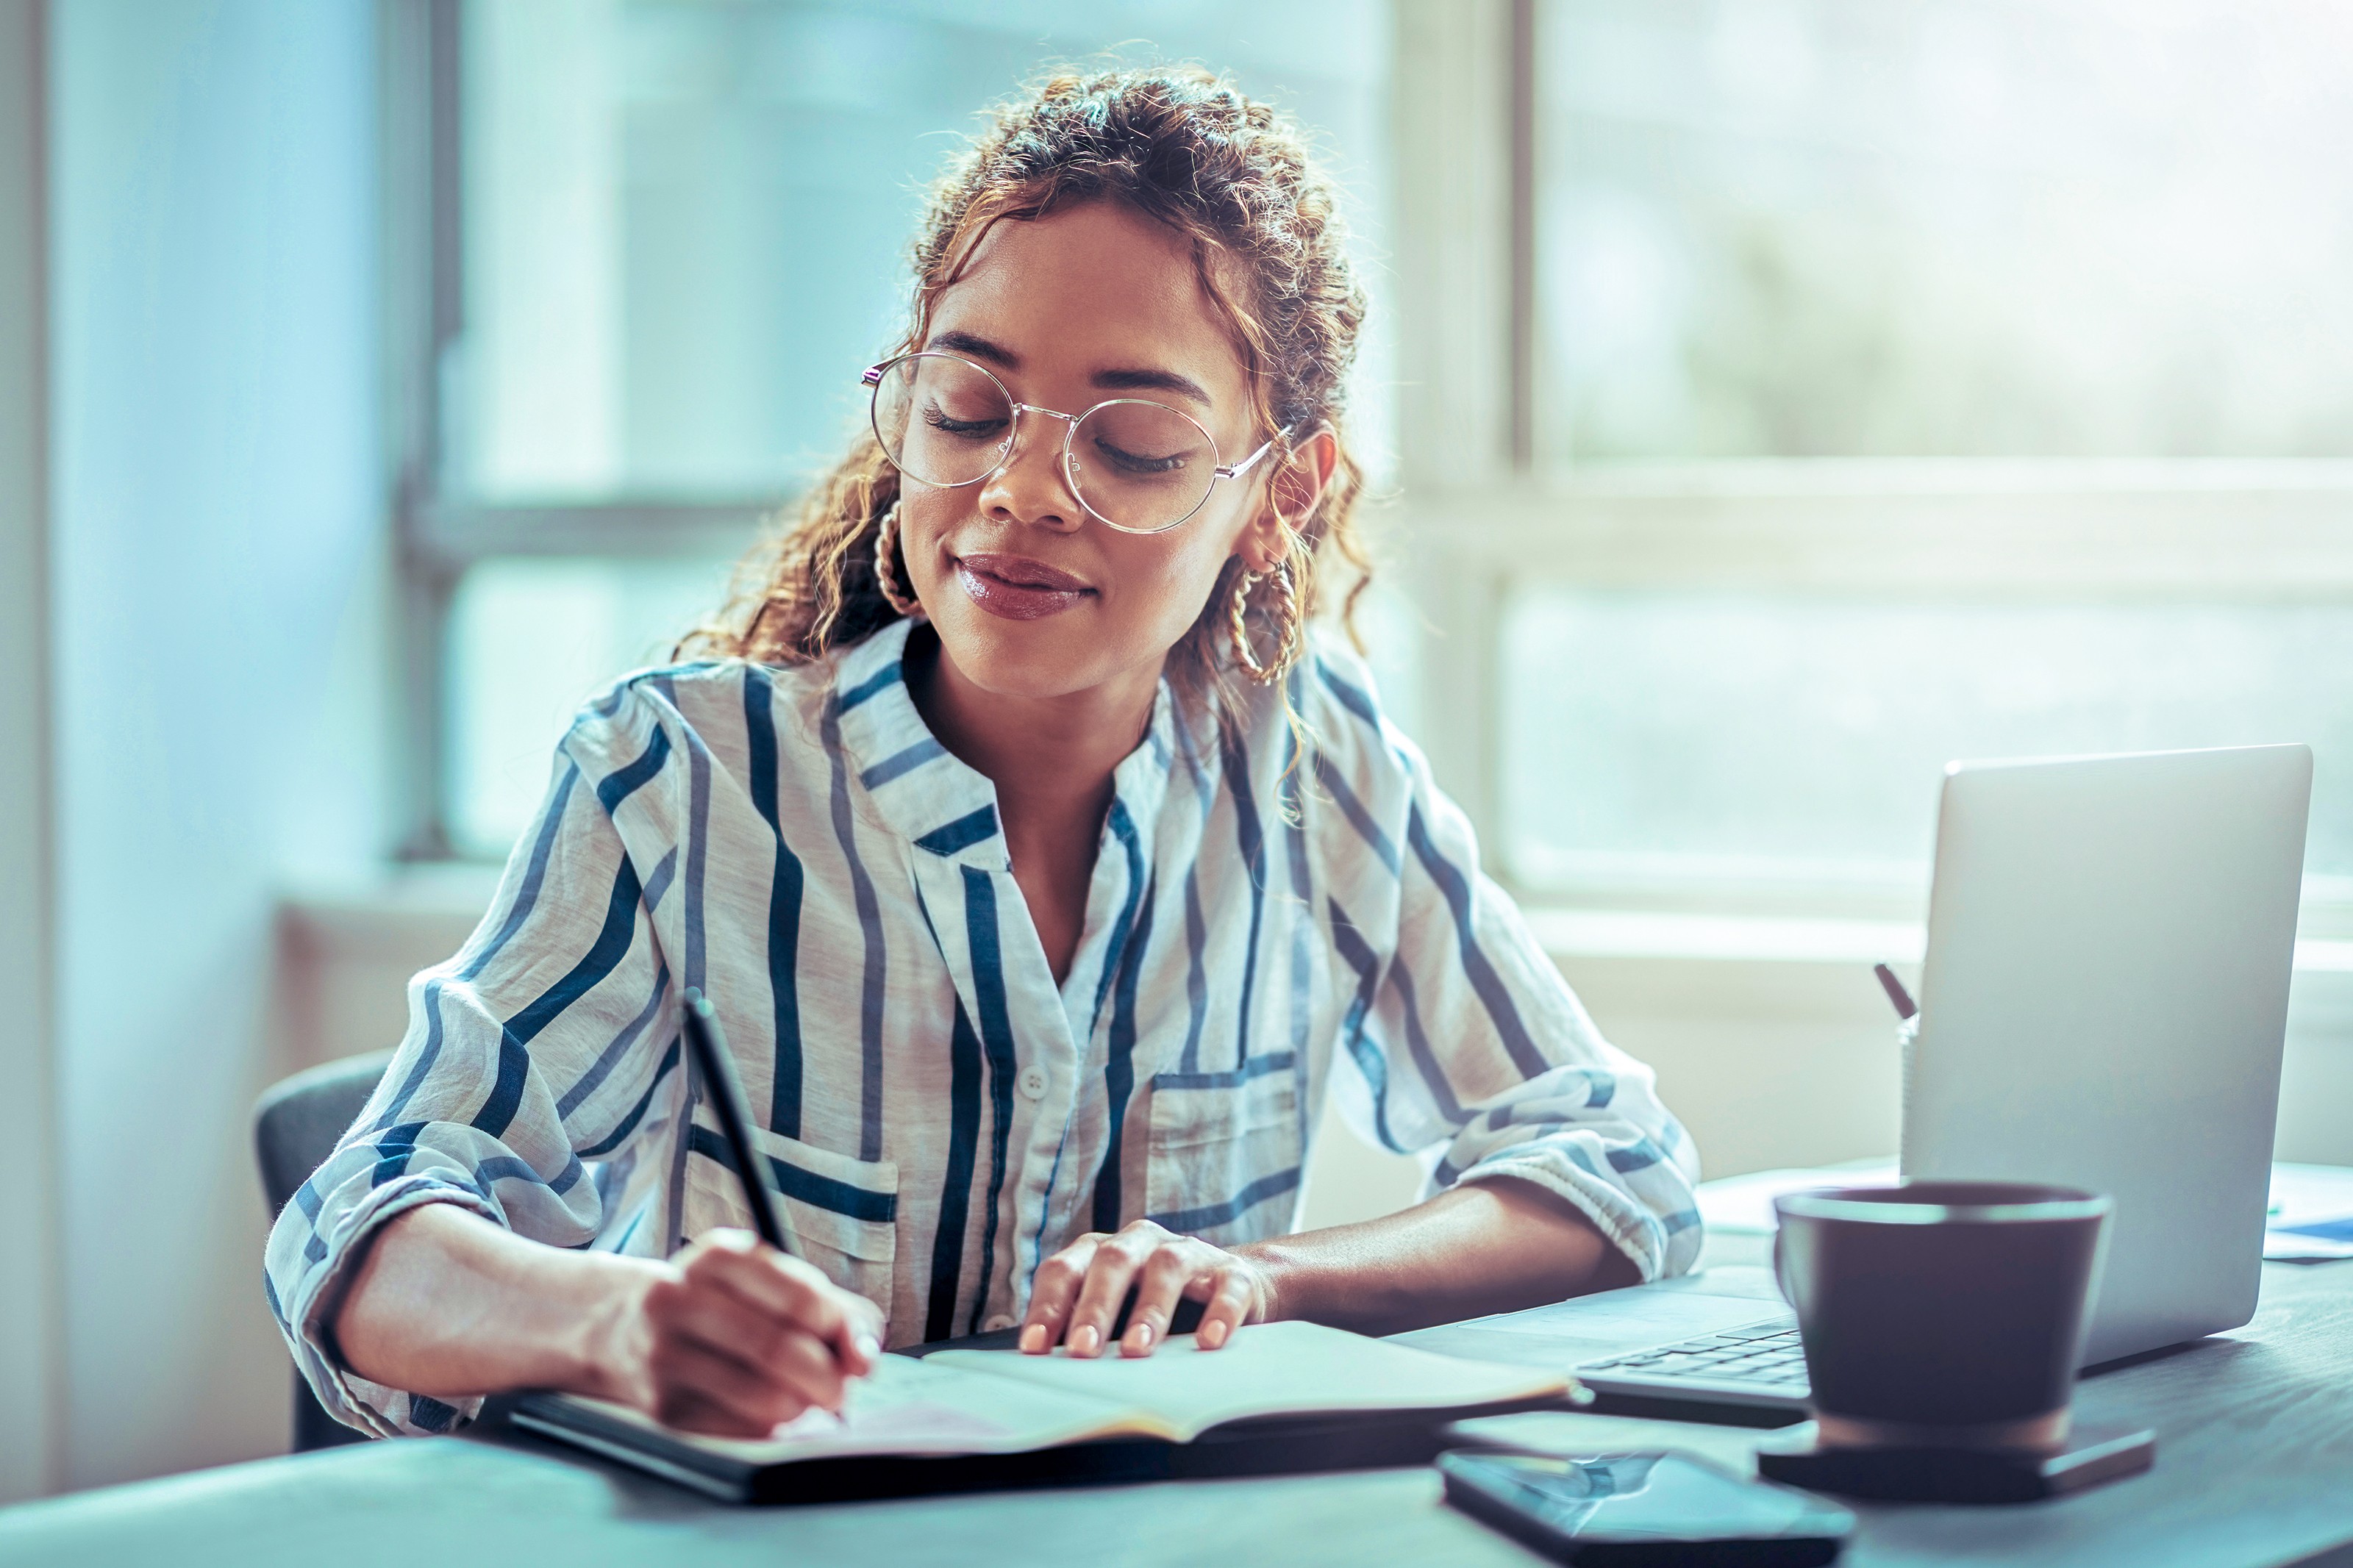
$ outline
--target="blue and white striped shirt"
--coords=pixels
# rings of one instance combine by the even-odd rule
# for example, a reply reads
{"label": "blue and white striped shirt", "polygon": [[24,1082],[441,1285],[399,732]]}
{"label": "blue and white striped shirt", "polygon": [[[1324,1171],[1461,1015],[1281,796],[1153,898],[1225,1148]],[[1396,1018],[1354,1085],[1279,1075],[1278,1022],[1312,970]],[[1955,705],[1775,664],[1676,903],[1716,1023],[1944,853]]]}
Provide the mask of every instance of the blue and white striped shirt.
{"label": "blue and white striped shirt", "polygon": [[1011,871],[990,781],[946,752],[924,726],[902,676],[907,623],[896,623],[828,663],[783,669],[726,660],[634,675],[585,709],[559,746],[551,791],[480,926],[456,957],[411,982],[411,1026],[375,1100],[277,1223],[267,1251],[268,1295],[298,1360],[332,1412],[374,1432],[440,1431],[469,1412],[343,1371],[317,1323],[330,1284],[370,1230],[418,1203],[453,1201],[545,1243],[660,1258],[711,1226],[747,1223],[730,1160],[681,1056],[674,994],[691,985],[713,997],[755,1113],[770,1181],[810,1261],[884,1308],[893,1345],[1014,1322],[1039,1261],[1077,1234],[1144,1217],[1228,1245],[1292,1229],[1310,1136],[1324,1097],[1388,1149],[1439,1152],[1430,1185],[1511,1174],[1562,1195],[1652,1279],[1687,1268],[1699,1246],[1694,1146],[1655,1096],[1651,1071],[1603,1041],[1505,895],[1480,875],[1472,833],[1412,744],[1381,717],[1361,663],[1321,647],[1287,687],[1307,731],[1304,757],[1274,692],[1257,689],[1235,739],[1162,687],[1145,742],[1117,768],[1074,962],[1058,986]]}

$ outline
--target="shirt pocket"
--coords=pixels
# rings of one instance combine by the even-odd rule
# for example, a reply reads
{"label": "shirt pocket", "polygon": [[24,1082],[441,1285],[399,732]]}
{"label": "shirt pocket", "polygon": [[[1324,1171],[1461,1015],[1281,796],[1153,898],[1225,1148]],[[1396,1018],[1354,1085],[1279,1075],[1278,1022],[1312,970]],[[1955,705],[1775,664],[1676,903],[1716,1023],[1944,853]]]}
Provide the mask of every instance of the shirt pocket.
{"label": "shirt pocket", "polygon": [[1214,1073],[1162,1073],[1152,1079],[1146,1182],[1147,1215],[1170,1229],[1226,1246],[1286,1233],[1293,1228],[1301,1178],[1303,1143],[1299,1091],[1292,1052],[1281,1052],[1252,1058],[1243,1068]]}
{"label": "shirt pocket", "polygon": [[[780,1219],[805,1258],[839,1286],[890,1310],[897,1235],[898,1168],[895,1163],[854,1160],[791,1137],[754,1128],[750,1135],[765,1167],[761,1177],[779,1198]],[[698,1121],[691,1131],[682,1231],[689,1240],[720,1226],[754,1229],[741,1183],[723,1136]]]}

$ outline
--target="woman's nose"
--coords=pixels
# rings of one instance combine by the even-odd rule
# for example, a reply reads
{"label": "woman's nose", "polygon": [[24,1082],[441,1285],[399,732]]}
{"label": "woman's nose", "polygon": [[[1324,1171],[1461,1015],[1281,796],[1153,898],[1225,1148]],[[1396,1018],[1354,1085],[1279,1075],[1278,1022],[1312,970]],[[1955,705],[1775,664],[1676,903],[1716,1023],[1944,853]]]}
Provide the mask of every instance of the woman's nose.
{"label": "woman's nose", "polygon": [[997,521],[1029,523],[1070,531],[1081,526],[1085,511],[1071,488],[1061,460],[1066,423],[1052,416],[1025,411],[1016,426],[1013,449],[1003,466],[983,484],[977,501],[983,514]]}

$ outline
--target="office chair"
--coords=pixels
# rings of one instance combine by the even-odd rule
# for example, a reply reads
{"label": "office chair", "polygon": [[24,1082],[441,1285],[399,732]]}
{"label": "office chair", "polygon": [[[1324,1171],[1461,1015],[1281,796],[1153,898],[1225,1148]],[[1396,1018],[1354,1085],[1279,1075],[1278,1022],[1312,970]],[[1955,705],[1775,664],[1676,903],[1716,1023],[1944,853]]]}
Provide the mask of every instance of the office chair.
{"label": "office chair", "polygon": [[[264,1188],[274,1218],[307,1178],[322,1163],[357,1117],[381,1079],[393,1053],[387,1050],[331,1061],[279,1081],[262,1094],[255,1111],[255,1146]],[[301,1452],[366,1440],[364,1435],[332,1419],[320,1405],[298,1370],[293,1378],[292,1451]]]}

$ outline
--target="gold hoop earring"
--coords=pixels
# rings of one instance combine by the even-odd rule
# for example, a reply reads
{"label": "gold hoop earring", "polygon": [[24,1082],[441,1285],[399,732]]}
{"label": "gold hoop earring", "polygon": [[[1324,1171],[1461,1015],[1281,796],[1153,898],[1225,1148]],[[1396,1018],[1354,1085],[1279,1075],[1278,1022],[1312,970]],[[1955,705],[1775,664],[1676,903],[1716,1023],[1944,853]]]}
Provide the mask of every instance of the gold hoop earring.
{"label": "gold hoop earring", "polygon": [[899,587],[898,536],[900,522],[900,504],[895,501],[880,521],[874,549],[875,574],[881,593],[892,608],[903,617],[913,619],[923,618],[924,607],[911,591],[902,595]]}
{"label": "gold hoop earring", "polygon": [[[1288,562],[1278,563],[1272,572],[1261,575],[1245,570],[1238,575],[1229,601],[1229,630],[1237,665],[1256,683],[1270,686],[1281,680],[1300,658],[1303,642],[1302,621]],[[1271,579],[1277,601],[1271,616],[1279,633],[1273,658],[1261,665],[1252,649],[1247,624],[1248,597],[1259,582]]]}

